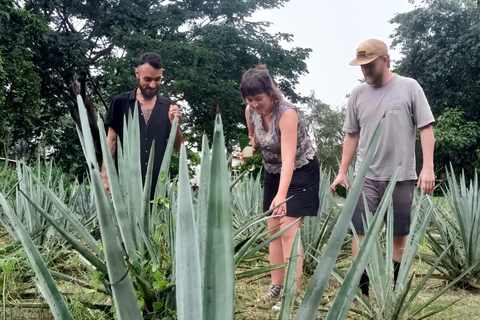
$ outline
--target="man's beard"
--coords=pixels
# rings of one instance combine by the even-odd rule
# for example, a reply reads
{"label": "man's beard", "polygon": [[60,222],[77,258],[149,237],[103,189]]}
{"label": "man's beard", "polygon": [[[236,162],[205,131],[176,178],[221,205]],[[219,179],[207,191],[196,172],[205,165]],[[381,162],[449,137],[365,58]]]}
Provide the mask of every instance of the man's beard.
{"label": "man's beard", "polygon": [[139,87],[142,95],[145,99],[149,100],[153,99],[157,94],[159,90],[159,88],[158,87],[152,90],[147,91],[144,87],[140,86]]}

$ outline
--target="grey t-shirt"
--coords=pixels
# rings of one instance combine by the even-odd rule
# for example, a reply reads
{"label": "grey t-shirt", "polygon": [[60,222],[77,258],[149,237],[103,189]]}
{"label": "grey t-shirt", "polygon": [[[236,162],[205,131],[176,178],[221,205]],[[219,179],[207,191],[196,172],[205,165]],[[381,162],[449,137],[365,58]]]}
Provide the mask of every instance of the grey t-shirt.
{"label": "grey t-shirt", "polygon": [[381,87],[374,87],[364,83],[358,86],[352,91],[347,108],[347,113],[343,128],[343,132],[352,133],[356,132],[360,133],[357,151],[357,158],[355,169],[355,175],[360,166],[377,125],[385,113],[385,118],[378,146],[366,177],[373,180],[388,181],[400,164],[398,181],[413,180],[417,178],[416,172],[415,153],[416,129],[430,124],[435,121],[429,105],[422,89],[415,79],[395,75],[390,81]]}

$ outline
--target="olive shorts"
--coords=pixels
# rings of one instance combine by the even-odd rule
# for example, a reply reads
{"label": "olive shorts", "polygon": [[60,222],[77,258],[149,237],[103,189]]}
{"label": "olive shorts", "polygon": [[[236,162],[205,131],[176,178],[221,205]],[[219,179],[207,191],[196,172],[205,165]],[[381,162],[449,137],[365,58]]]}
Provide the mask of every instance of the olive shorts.
{"label": "olive shorts", "polygon": [[[411,218],[411,212],[414,193],[415,180],[406,180],[397,182],[392,195],[393,199],[394,221],[394,236],[397,237],[407,236],[410,232]],[[365,233],[362,219],[362,215],[364,218],[365,208],[363,197],[363,192],[367,200],[368,208],[374,214],[390,181],[377,181],[366,178],[364,183],[361,194],[357,203],[352,220],[354,226],[357,233],[361,234]],[[387,215],[385,215],[385,220],[386,222]]]}

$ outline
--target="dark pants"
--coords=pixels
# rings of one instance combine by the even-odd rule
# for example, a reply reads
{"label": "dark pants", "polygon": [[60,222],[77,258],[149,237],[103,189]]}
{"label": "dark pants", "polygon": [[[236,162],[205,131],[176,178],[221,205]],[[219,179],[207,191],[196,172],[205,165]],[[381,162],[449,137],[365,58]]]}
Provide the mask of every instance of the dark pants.
{"label": "dark pants", "polygon": [[[410,232],[412,203],[414,194],[414,180],[403,181],[397,182],[392,195],[393,199],[394,219],[394,236],[397,237],[407,236]],[[367,200],[368,208],[371,212],[375,213],[388,185],[389,181],[377,181],[369,179],[366,179],[363,186],[361,194],[356,206],[352,221],[357,233],[364,234],[365,232],[362,220],[362,216],[364,216],[365,208],[363,197],[364,192]]]}

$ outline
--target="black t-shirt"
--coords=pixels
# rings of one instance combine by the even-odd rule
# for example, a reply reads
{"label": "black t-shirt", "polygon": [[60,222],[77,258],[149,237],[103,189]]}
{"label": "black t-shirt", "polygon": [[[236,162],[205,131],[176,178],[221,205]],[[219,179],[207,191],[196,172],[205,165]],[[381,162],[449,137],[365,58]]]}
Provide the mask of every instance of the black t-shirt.
{"label": "black t-shirt", "polygon": [[[171,103],[167,99],[157,96],[157,100],[150,116],[148,123],[147,125],[142,114],[141,116],[140,104],[138,104],[140,135],[141,165],[142,171],[142,179],[144,182],[152,143],[155,140],[155,148],[152,184],[151,198],[153,198],[153,192],[157,182],[161,165],[166,148],[171,128],[171,124],[168,115],[169,108]],[[128,122],[128,113],[133,114],[136,100],[136,88],[132,91],[123,93],[115,97],[109,108],[105,123],[115,131],[119,142],[123,144],[123,127],[124,119]]]}

